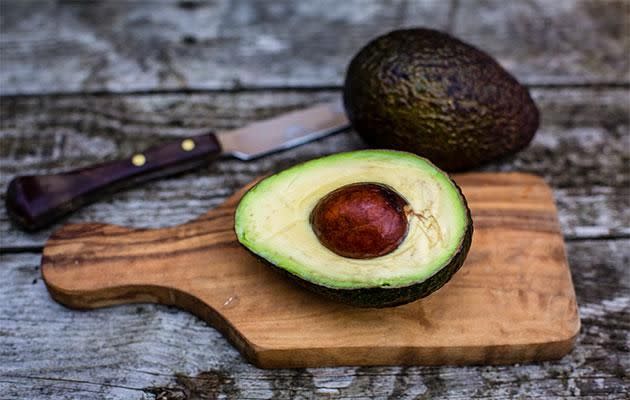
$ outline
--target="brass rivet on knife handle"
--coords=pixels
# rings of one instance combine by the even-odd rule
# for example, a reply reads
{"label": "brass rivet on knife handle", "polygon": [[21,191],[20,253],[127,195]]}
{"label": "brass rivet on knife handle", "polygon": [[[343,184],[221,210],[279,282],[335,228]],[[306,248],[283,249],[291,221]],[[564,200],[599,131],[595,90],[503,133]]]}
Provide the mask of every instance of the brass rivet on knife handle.
{"label": "brass rivet on knife handle", "polygon": [[191,139],[184,139],[181,144],[181,148],[185,151],[192,151],[195,147],[196,146],[195,142]]}
{"label": "brass rivet on knife handle", "polygon": [[137,167],[141,167],[141,166],[145,165],[146,161],[146,157],[142,154],[138,153],[133,156],[131,160],[132,164]]}

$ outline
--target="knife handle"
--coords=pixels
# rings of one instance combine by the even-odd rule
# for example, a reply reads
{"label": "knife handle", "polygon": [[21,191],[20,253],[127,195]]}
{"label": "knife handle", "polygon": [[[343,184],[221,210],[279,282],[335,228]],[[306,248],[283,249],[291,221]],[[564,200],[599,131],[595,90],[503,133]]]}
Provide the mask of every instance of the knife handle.
{"label": "knife handle", "polygon": [[154,179],[179,173],[201,166],[221,153],[221,146],[215,134],[208,133],[152,147],[127,159],[117,160],[58,174],[21,176],[15,177],[8,185],[6,196],[6,207],[9,217],[22,229],[32,231],[48,226],[63,216],[95,200],[102,195],[112,193],[128,186]]}

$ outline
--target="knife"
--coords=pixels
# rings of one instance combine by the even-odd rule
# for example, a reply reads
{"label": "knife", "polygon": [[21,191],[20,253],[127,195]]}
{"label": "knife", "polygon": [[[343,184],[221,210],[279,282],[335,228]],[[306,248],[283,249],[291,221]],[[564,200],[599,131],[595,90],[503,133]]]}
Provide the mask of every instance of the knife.
{"label": "knife", "polygon": [[100,196],[146,181],[175,174],[196,168],[222,155],[248,161],[278,151],[291,148],[343,130],[350,126],[341,102],[337,101],[314,106],[258,122],[233,130],[206,133],[155,146],[124,159],[57,174],[21,176],[15,177],[8,185],[5,205],[11,219],[24,230],[33,231],[47,226],[73,211],[96,200]]}

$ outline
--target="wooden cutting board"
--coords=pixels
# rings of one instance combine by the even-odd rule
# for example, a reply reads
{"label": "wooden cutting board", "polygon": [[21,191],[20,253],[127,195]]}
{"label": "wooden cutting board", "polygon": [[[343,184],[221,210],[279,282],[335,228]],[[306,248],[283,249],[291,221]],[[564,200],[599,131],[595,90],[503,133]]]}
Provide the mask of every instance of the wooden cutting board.
{"label": "wooden cutting board", "polygon": [[66,225],[52,235],[45,246],[42,259],[42,275],[53,298],[68,307],[85,309],[135,302],[152,302],[174,305],[193,313],[217,328],[254,364],[267,368],[345,365],[370,365],[501,364],[560,358],[571,350],[580,325],[574,291],[551,189],[537,176],[513,173],[507,174],[475,173],[454,176],[468,200],[472,213],[475,231],[471,250],[463,267],[445,287],[426,298],[407,305],[385,309],[360,309],[335,303],[304,290],[258,261],[236,242],[233,226],[234,209],[245,188],[219,207],[188,223],[163,229],[135,229],[96,223]]}

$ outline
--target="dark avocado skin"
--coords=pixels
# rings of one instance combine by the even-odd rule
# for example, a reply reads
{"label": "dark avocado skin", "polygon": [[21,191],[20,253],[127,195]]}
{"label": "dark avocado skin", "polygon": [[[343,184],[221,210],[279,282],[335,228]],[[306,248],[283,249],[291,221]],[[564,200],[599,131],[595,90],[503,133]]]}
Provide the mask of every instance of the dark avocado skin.
{"label": "dark avocado skin", "polygon": [[455,185],[467,211],[467,229],[457,251],[446,265],[430,278],[424,281],[404,287],[395,287],[391,288],[383,287],[356,289],[336,289],[320,285],[303,279],[269,262],[265,259],[253,253],[259,260],[306,289],[338,302],[357,307],[366,308],[379,308],[392,307],[406,304],[427,296],[444,286],[462,266],[472,243],[473,225],[470,210],[460,188]]}
{"label": "dark avocado skin", "polygon": [[428,158],[439,167],[451,171],[465,170],[519,151],[530,143],[539,125],[539,112],[527,89],[487,54],[451,36],[434,30],[418,28],[394,31],[370,42],[355,56],[348,67],[343,93],[346,112],[355,129],[371,146],[409,151]]}

